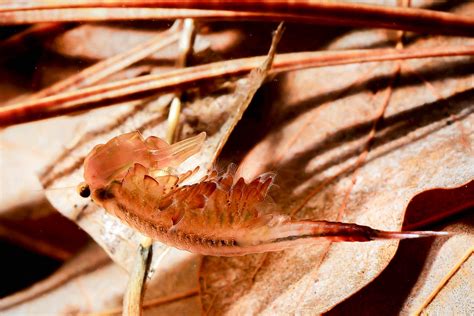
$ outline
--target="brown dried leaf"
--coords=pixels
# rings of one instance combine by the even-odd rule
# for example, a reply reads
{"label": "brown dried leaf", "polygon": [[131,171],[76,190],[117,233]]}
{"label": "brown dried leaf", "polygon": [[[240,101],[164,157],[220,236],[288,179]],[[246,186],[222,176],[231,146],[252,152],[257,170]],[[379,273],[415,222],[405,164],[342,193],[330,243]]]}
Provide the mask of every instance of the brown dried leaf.
{"label": "brown dried leaf", "polygon": [[468,209],[474,207],[474,179],[469,182],[457,188],[445,189],[435,189],[422,192],[413,198],[408,205],[403,226],[404,230],[415,230],[427,225],[434,223]]}
{"label": "brown dried leaf", "polygon": [[[400,230],[406,207],[411,198],[418,193],[431,188],[459,186],[474,178],[474,155],[472,151],[474,114],[474,81],[471,73],[464,68],[472,64],[472,59],[446,58],[442,60],[403,61],[400,80],[396,80],[392,94],[390,86],[397,69],[396,62],[326,68],[291,73],[278,79],[274,93],[278,95],[274,111],[270,116],[271,130],[250,152],[244,160],[241,170],[250,177],[264,171],[273,170],[278,172],[277,189],[274,196],[277,202],[296,217],[354,222],[385,230]],[[369,243],[323,243],[319,246],[301,247],[280,253],[238,258],[220,258],[206,257],[203,262],[200,280],[204,311],[213,314],[268,314],[293,312],[303,314],[317,314],[328,310],[374,279],[389,263],[397,248],[397,242],[378,241]],[[444,45],[461,39],[433,38],[419,41],[414,45],[421,47]],[[381,121],[377,125],[375,140],[368,136],[387,97],[390,101]],[[370,153],[363,153],[369,143]]]}

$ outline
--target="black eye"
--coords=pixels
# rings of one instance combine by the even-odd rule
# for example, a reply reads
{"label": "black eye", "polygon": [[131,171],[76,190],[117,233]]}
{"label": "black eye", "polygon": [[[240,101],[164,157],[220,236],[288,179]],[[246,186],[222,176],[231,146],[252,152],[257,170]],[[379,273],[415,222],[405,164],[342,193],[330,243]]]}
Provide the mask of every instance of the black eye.
{"label": "black eye", "polygon": [[85,198],[89,197],[91,193],[88,185],[84,183],[83,183],[78,186],[78,192],[81,197]]}

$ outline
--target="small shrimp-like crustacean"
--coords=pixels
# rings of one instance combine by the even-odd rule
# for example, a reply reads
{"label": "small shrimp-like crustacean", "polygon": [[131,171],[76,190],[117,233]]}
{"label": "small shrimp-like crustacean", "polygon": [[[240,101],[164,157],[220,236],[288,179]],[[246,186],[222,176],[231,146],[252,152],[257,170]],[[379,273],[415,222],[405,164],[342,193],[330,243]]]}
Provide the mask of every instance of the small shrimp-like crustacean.
{"label": "small shrimp-like crustacean", "polygon": [[366,226],[337,222],[302,220],[294,220],[288,216],[277,213],[277,205],[267,197],[267,193],[274,180],[274,174],[264,174],[247,183],[244,179],[236,177],[236,167],[232,164],[222,176],[214,171],[195,184],[184,185],[183,181],[189,178],[196,170],[180,174],[170,174],[169,170],[178,166],[185,160],[199,151],[205,138],[205,132],[172,145],[156,137],[150,137],[145,140],[139,132],[132,132],[115,137],[105,144],[96,146],[87,157],[84,164],[84,174],[85,182],[78,187],[82,197],[91,196],[94,202],[102,206],[106,210],[145,235],[174,247],[205,255],[230,256],[281,250],[298,245],[311,243],[324,239],[335,241],[368,241],[380,239],[395,239],[412,238],[447,234],[443,232],[391,232],[376,230]]}

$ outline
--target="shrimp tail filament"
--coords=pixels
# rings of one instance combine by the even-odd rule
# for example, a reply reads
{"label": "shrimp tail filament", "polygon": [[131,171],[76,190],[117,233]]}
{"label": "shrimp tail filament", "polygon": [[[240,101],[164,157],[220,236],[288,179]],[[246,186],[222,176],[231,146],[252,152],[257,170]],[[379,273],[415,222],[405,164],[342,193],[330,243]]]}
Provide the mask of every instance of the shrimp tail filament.
{"label": "shrimp tail filament", "polygon": [[422,231],[409,231],[403,232],[389,231],[385,231],[374,229],[368,226],[359,225],[351,223],[347,223],[323,221],[297,221],[286,224],[288,228],[284,227],[284,225],[279,229],[283,234],[277,238],[289,240],[299,238],[325,238],[334,241],[358,241],[362,242],[376,240],[417,238],[437,236],[446,236],[450,234],[446,232]]}
{"label": "shrimp tail filament", "polygon": [[438,232],[432,231],[410,231],[402,232],[377,230],[370,227],[356,224],[324,221],[313,221],[309,220],[295,221],[286,220],[275,225],[269,223],[270,227],[268,230],[258,230],[252,233],[246,234],[243,239],[239,240],[239,244],[250,252],[262,252],[283,250],[294,247],[299,245],[312,244],[325,240],[340,242],[364,242],[376,240],[393,240],[441,236],[448,236],[452,233],[442,231]]}

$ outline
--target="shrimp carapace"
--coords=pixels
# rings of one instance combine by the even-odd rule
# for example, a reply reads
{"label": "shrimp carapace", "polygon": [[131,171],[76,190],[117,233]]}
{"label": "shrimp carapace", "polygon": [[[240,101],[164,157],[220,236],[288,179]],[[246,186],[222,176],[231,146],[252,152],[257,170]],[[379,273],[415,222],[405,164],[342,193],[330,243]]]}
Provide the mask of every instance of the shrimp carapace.
{"label": "shrimp carapace", "polygon": [[445,235],[445,232],[393,232],[381,231],[355,224],[323,221],[295,220],[279,212],[278,207],[268,196],[268,191],[274,180],[274,174],[270,173],[264,174],[249,182],[236,176],[236,167],[231,164],[225,173],[220,175],[214,170],[197,183],[189,185],[182,184],[198,169],[181,174],[156,173],[156,169],[164,169],[177,166],[186,159],[199,151],[205,137],[203,133],[170,146],[160,138],[152,137],[145,140],[136,132],[122,135],[114,138],[106,144],[95,147],[85,161],[85,178],[87,189],[81,188],[81,195],[86,196],[89,190],[93,200],[133,228],[150,237],[177,248],[208,255],[229,256],[282,250],[297,245],[313,243],[323,239],[335,241],[367,241],[381,239],[398,239]]}

